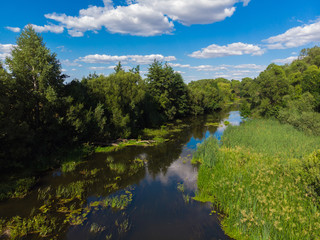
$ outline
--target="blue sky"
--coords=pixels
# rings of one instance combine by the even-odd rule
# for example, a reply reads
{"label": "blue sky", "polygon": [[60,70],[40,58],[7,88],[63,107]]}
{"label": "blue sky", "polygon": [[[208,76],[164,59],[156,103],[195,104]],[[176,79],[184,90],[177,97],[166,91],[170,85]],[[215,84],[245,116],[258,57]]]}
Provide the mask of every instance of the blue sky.
{"label": "blue sky", "polygon": [[1,2],[0,27],[0,61],[10,54],[10,50],[21,30],[28,24],[33,24],[36,31],[40,32],[51,51],[56,52],[66,74],[70,76],[67,81],[85,76],[90,73],[107,74],[111,73],[115,64],[120,60],[125,67],[129,68],[140,64],[142,77],[146,73],[148,66],[155,58],[172,65],[175,70],[181,72],[186,83],[197,79],[223,77],[230,79],[240,79],[244,77],[255,77],[271,63],[283,64],[288,63],[297,57],[301,49],[319,44],[320,40],[320,0],[280,0],[156,0],[77,0],[33,1],[12,0]]}

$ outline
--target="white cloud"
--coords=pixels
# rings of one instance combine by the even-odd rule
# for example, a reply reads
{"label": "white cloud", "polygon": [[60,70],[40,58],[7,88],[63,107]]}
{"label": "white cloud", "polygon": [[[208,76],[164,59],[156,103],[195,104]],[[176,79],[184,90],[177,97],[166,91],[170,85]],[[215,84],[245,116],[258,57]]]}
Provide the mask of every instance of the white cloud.
{"label": "white cloud", "polygon": [[45,15],[46,18],[57,21],[65,27],[70,35],[76,37],[82,37],[86,31],[91,31],[95,32],[103,27],[112,33],[117,33],[134,35],[139,36],[150,36],[173,33],[175,20],[185,25],[200,24],[208,24],[224,20],[226,18],[232,16],[236,9],[235,4],[242,2],[245,7],[251,0],[127,0],[127,6],[113,6],[113,0],[103,0],[105,7],[90,6],[86,9],[81,9],[78,16],[68,16],[64,14],[51,13]]}
{"label": "white cloud", "polygon": [[189,68],[192,67],[188,64],[182,65],[184,64],[174,63],[169,63],[169,66],[174,67],[185,68]]}
{"label": "white cloud", "polygon": [[11,30],[9,31],[16,32],[17,33],[21,31],[22,30],[18,27],[11,27],[7,26],[6,29]]}
{"label": "white cloud", "polygon": [[195,69],[198,71],[216,71],[227,70],[227,67],[225,66],[220,66],[204,65],[199,65],[201,66],[195,66],[190,68]]}
{"label": "white cloud", "polygon": [[50,24],[48,25],[40,26],[32,24],[31,25],[35,31],[40,33],[44,32],[61,33],[64,31],[64,27],[62,26]]}
{"label": "white cloud", "polygon": [[186,0],[138,0],[139,3],[150,7],[157,10],[170,17],[172,20],[177,21],[185,25],[200,24],[208,24],[224,20],[226,18],[232,16],[236,9],[234,6],[236,3],[241,2],[246,6],[250,0],[245,1],[239,0]]}
{"label": "white cloud", "polygon": [[238,65],[232,66],[237,69],[252,69],[261,70],[261,71],[265,69],[268,66],[263,65],[249,64],[242,64]]}
{"label": "white cloud", "polygon": [[119,6],[116,8],[91,6],[87,9],[80,10],[78,17],[74,17],[63,14],[46,14],[45,17],[59,22],[67,28],[70,35],[76,37],[82,37],[85,31],[90,31],[100,30],[103,26],[112,33],[117,33],[134,35],[139,36],[149,36],[160,35],[165,33],[169,33],[173,31],[173,23],[165,16],[161,13],[147,6],[137,4],[133,4],[128,6]]}
{"label": "white cloud", "polygon": [[271,37],[263,41],[268,43],[267,47],[270,49],[283,49],[297,47],[305,45],[311,43],[320,41],[320,20],[317,20],[317,22],[307,25],[292,28],[288,30],[284,33],[276,36]]}
{"label": "white cloud", "polygon": [[76,67],[74,66],[81,67],[82,67],[82,65],[74,61],[70,61],[69,59],[64,59],[66,60],[62,60],[61,63],[66,66],[71,66]]}
{"label": "white cloud", "polygon": [[9,44],[0,44],[0,60],[4,60],[6,57],[10,57],[11,55],[11,51],[14,46],[15,46],[17,45]]}
{"label": "white cloud", "polygon": [[277,63],[284,64],[289,64],[295,60],[298,59],[298,56],[293,56],[283,59],[276,59],[271,62]]}
{"label": "white cloud", "polygon": [[237,56],[248,54],[253,56],[258,55],[262,55],[265,51],[258,46],[252,44],[248,44],[239,42],[235,43],[229,44],[225,46],[221,46],[214,44],[211,45],[198,51],[196,51],[189,55],[190,57],[197,58],[213,58],[238,55]]}
{"label": "white cloud", "polygon": [[126,55],[120,56],[102,55],[97,54],[93,55],[88,55],[84,57],[80,57],[77,61],[81,61],[87,63],[105,63],[118,62],[120,61],[124,63],[127,62],[134,62],[134,63],[143,65],[146,64],[151,64],[155,59],[159,61],[173,61],[177,59],[173,56],[169,56],[165,57],[165,56],[159,54],[143,55]]}

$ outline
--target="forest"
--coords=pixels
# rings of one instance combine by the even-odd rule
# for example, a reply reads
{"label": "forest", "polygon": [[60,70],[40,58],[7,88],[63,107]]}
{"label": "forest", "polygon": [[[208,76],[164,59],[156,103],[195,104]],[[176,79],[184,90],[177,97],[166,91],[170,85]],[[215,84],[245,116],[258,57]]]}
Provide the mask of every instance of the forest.
{"label": "forest", "polygon": [[222,78],[201,80],[185,84],[181,75],[166,63],[155,61],[150,65],[145,78],[141,77],[138,66],[126,72],[120,63],[115,67],[114,72],[108,76],[92,74],[79,80],[66,81],[68,76],[62,73],[61,65],[55,53],[51,52],[46,46],[42,37],[30,26],[25,28],[17,39],[17,44],[13,49],[11,55],[0,66],[0,167],[1,172],[22,170],[26,168],[41,171],[60,165],[63,160],[62,156],[71,149],[79,148],[85,144],[90,146],[108,143],[116,139],[143,138],[143,128],[159,128],[163,123],[190,115],[197,115],[218,110],[238,97],[239,93],[240,81],[230,81]]}

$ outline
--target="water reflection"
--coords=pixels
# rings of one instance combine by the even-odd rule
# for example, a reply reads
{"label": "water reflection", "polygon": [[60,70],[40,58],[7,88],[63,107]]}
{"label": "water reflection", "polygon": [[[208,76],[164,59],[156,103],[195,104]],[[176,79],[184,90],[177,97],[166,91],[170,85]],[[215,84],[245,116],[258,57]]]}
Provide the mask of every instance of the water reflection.
{"label": "water reflection", "polygon": [[[221,229],[217,215],[209,215],[212,207],[207,204],[196,202],[191,198],[196,190],[197,168],[189,163],[198,144],[213,134],[219,140],[226,127],[224,123],[227,119],[232,125],[238,125],[242,121],[238,111],[225,112],[194,118],[185,119],[183,123],[189,126],[174,135],[173,140],[155,147],[128,147],[122,150],[108,154],[95,154],[85,163],[81,165],[73,172],[65,174],[56,171],[43,177],[39,185],[39,191],[35,191],[26,198],[18,200],[11,200],[0,204],[0,211],[2,216],[12,216],[16,215],[27,216],[34,210],[45,204],[39,198],[39,193],[50,187],[50,191],[42,198],[48,202],[47,196],[51,196],[50,201],[53,200],[52,209],[64,209],[72,214],[74,209],[85,215],[82,224],[71,226],[67,224],[62,224],[55,236],[59,239],[176,239],[229,239]],[[47,213],[59,218],[62,223],[65,216],[52,210]],[[208,122],[219,123],[217,127],[204,125]],[[57,197],[58,190],[67,197]],[[30,239],[35,239],[33,235]]]}

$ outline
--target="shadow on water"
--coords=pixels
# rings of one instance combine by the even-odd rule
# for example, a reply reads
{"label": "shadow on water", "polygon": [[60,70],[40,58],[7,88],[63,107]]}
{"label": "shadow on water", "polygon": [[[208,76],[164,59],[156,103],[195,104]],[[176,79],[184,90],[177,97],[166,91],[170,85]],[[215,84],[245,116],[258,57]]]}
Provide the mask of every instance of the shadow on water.
{"label": "shadow on water", "polygon": [[[42,211],[48,209],[45,213],[57,219],[55,231],[47,239],[55,238],[60,239],[174,239],[229,239],[223,232],[220,226],[218,215],[210,215],[213,207],[209,204],[197,202],[192,199],[196,190],[197,168],[189,163],[198,144],[211,135],[220,139],[223,132],[226,127],[223,123],[226,119],[233,125],[237,125],[242,121],[238,112],[234,112],[222,112],[211,115],[185,119],[179,124],[184,126],[181,131],[174,133],[170,141],[154,147],[130,147],[108,154],[99,153],[92,156],[84,163],[78,166],[74,171],[67,173],[56,171],[43,177],[40,182],[38,188],[25,198],[6,201],[0,204],[1,217],[11,217],[16,215],[27,217],[42,206]],[[215,126],[205,124],[209,122],[220,123]],[[28,239],[35,239],[34,235]]]}

